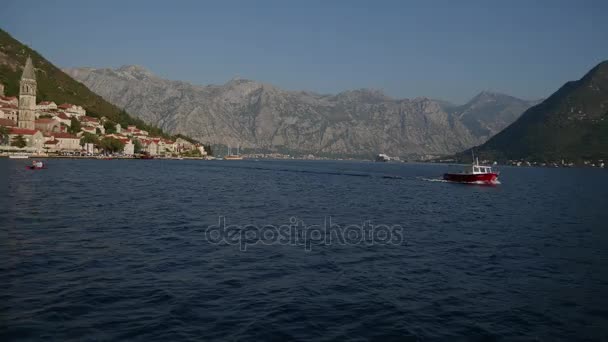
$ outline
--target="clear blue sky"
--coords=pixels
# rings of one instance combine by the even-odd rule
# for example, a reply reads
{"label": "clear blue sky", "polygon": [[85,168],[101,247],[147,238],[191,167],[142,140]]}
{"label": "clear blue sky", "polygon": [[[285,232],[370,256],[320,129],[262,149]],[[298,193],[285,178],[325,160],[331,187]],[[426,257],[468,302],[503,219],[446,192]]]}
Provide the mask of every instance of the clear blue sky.
{"label": "clear blue sky", "polygon": [[519,1],[318,1],[314,0],[252,1],[64,1],[4,0],[0,13],[0,26],[62,67],[90,66],[95,67],[115,67],[126,64],[143,65],[161,77],[201,84],[221,84],[236,76],[266,82],[288,89],[334,93],[353,88],[377,88],[396,98],[423,96],[463,102],[482,90],[498,91],[529,99],[546,97],[568,80],[577,79],[597,63],[608,58],[608,1]]}

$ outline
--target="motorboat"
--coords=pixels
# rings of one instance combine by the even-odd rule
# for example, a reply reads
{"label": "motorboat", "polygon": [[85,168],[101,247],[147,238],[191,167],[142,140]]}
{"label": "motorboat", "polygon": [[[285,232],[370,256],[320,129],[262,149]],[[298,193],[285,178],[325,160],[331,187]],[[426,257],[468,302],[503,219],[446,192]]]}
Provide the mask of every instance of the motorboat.
{"label": "motorboat", "polygon": [[480,165],[477,158],[471,165],[465,165],[462,170],[455,172],[448,172],[443,175],[444,180],[452,182],[472,184],[486,184],[490,185],[499,184],[498,178],[499,172],[494,171],[491,166]]}

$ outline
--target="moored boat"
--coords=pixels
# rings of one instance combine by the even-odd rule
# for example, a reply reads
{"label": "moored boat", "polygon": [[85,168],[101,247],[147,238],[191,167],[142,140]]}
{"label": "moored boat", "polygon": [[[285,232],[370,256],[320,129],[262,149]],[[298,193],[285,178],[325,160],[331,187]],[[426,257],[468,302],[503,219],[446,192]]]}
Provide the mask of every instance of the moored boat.
{"label": "moored boat", "polygon": [[154,156],[148,153],[146,153],[142,154],[139,158],[140,159],[154,159]]}
{"label": "moored boat", "polygon": [[387,156],[389,155],[384,154],[380,153],[382,154],[378,154],[375,159],[376,162],[387,162],[391,161],[391,157]]}
{"label": "moored boat", "polygon": [[460,183],[473,184],[486,184],[490,185],[499,184],[498,177],[500,172],[494,172],[491,166],[480,165],[478,160],[476,158],[474,163],[470,165],[466,165],[460,172],[448,172],[443,175],[443,179],[447,181]]}
{"label": "moored boat", "polygon": [[240,146],[237,147],[237,152],[236,154],[232,154],[230,145],[228,148],[228,154],[222,159],[227,160],[243,160],[243,157],[240,156]]}

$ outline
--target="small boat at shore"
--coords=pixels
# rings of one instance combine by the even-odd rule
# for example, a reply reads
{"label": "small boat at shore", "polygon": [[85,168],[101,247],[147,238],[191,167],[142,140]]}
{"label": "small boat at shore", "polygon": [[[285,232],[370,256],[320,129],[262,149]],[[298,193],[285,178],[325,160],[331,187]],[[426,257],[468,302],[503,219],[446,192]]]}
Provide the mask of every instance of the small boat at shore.
{"label": "small boat at shore", "polygon": [[31,165],[28,165],[27,164],[26,169],[35,170],[47,169],[47,167],[45,166],[40,167]]}
{"label": "small boat at shore", "polygon": [[478,159],[475,159],[474,163],[470,165],[466,165],[461,171],[457,172],[448,172],[443,175],[443,179],[447,181],[460,183],[471,184],[477,184],[494,185],[499,183],[498,179],[499,173],[492,170],[492,167],[483,165],[480,165]]}
{"label": "small boat at shore", "polygon": [[143,159],[148,160],[154,159],[154,156],[150,154],[146,153],[147,154],[142,154],[139,158],[139,159]]}
{"label": "small boat at shore", "polygon": [[236,154],[232,154],[230,145],[228,148],[228,154],[222,159],[227,160],[243,160],[243,157],[240,156],[240,146],[237,147],[237,152]]}
{"label": "small boat at shore", "polygon": [[387,162],[391,161],[391,157],[388,156],[388,155],[381,153],[382,154],[378,154],[375,159],[376,162]]}

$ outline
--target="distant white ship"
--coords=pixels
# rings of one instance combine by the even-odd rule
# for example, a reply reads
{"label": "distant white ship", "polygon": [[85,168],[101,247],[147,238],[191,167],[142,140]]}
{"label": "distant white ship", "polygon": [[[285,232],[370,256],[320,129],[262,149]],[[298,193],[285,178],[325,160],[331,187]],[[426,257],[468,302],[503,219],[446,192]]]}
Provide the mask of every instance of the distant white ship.
{"label": "distant white ship", "polygon": [[378,154],[376,157],[375,161],[378,162],[387,162],[391,160],[391,159],[392,158],[385,154]]}

